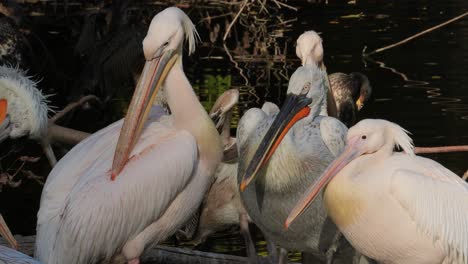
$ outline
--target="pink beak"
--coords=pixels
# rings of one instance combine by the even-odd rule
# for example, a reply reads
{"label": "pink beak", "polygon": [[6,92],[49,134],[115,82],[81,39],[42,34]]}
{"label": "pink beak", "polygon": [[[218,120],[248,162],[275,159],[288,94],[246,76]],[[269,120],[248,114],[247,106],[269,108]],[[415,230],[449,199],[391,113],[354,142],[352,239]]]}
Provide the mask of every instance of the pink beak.
{"label": "pink beak", "polygon": [[363,154],[360,146],[362,145],[362,141],[360,137],[349,139],[347,146],[341,155],[332,162],[308,191],[303,196],[291,212],[285,222],[285,228],[287,229],[296,218],[307,208],[309,204],[313,202],[320,192],[343,168],[353,160]]}

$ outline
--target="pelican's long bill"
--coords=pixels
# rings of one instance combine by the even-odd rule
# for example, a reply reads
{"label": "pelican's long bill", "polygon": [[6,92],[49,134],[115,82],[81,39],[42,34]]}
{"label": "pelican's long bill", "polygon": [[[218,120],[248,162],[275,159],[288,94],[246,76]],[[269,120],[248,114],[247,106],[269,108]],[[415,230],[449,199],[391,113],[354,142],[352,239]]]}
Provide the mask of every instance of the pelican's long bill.
{"label": "pelican's long bill", "polygon": [[293,209],[284,223],[286,230],[294,220],[307,208],[309,204],[313,202],[323,188],[348,164],[353,160],[363,154],[360,148],[362,141],[360,137],[350,139],[346,148],[341,155],[332,162],[312,186],[309,191],[304,194],[300,200]]}
{"label": "pelican's long bill", "polygon": [[310,109],[308,106],[312,101],[312,99],[303,94],[302,95],[288,94],[286,99],[280,111],[262,140],[252,159],[249,164],[240,184],[240,191],[244,191],[247,186],[255,177],[257,173],[263,165],[267,163],[282,140],[289,130],[296,122],[305,117],[310,113]]}
{"label": "pelican's long bill", "polygon": [[5,238],[12,248],[17,249],[18,247],[17,241],[16,241],[3,218],[1,214],[0,215],[0,235]]}
{"label": "pelican's long bill", "polygon": [[144,126],[147,116],[158,91],[176,60],[178,56],[175,50],[167,50],[158,57],[146,62],[133,96],[121,130],[114,157],[111,173],[111,178],[113,181],[121,171],[125,165],[134,146],[137,141]]}

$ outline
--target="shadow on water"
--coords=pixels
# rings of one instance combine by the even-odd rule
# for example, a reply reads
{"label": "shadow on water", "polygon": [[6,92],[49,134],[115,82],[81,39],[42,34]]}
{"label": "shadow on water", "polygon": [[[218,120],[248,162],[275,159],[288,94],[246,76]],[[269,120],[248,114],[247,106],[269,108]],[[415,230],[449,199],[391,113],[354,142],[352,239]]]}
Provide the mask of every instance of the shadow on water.
{"label": "shadow on water", "polygon": [[[406,44],[384,52],[364,61],[361,55],[363,48],[375,49],[397,41],[458,15],[468,8],[466,0],[434,1],[357,1],[346,2],[312,3],[316,1],[288,1],[289,5],[297,7],[297,11],[283,6],[251,4],[238,18],[224,43],[223,37],[233,18],[237,13],[235,8],[210,1],[204,6],[187,5],[182,7],[194,21],[202,40],[195,55],[183,61],[188,76],[205,108],[209,109],[220,94],[227,89],[236,88],[240,89],[240,101],[234,110],[234,119],[231,125],[233,133],[239,119],[248,108],[261,106],[266,100],[280,105],[286,92],[289,77],[300,63],[295,54],[295,40],[304,31],[313,29],[322,34],[325,51],[325,61],[329,73],[358,71],[367,75],[373,87],[373,100],[361,111],[361,118],[384,118],[400,124],[411,132],[417,146],[468,144],[468,96],[466,66],[468,62],[468,20],[464,19]],[[19,188],[4,187],[0,193],[1,211],[14,233],[30,235],[35,231],[35,215],[38,209],[41,186],[31,179],[25,179]],[[49,75],[42,84],[51,86],[45,90],[59,94],[51,99],[53,104],[63,106],[66,89],[80,73],[75,64],[70,72],[66,72],[63,54],[72,53],[78,36],[76,32],[68,32],[67,27],[57,25],[48,30],[44,23],[38,35],[46,41],[55,57],[59,74],[67,77],[65,81],[48,81]],[[130,97],[126,95],[110,100],[118,106],[86,110],[67,121],[75,128],[94,131],[122,116]],[[236,228],[214,236],[201,246],[202,250],[240,255],[246,254],[244,244]],[[455,153],[430,156],[460,175],[468,168],[465,163],[468,154]],[[131,14],[143,17],[137,20],[147,25],[150,17],[164,6],[147,4],[146,8],[155,12],[139,11],[130,5]],[[68,25],[73,10],[70,6],[68,18],[59,17],[47,8],[43,16],[50,16],[50,21],[60,21]],[[38,175],[46,176],[50,168],[40,162],[27,167]],[[258,230],[253,230],[257,240],[257,247],[261,254],[266,254],[266,246]],[[31,143],[27,153],[36,156],[41,155],[38,147]],[[2,159],[2,173],[7,167]],[[132,94],[130,89],[123,94]]]}

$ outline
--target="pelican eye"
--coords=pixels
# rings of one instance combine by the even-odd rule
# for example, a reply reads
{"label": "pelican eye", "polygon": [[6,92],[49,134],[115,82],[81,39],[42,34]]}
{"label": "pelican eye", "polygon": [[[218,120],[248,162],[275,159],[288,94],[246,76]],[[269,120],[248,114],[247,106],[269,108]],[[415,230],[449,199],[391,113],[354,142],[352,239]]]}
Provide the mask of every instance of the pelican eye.
{"label": "pelican eye", "polygon": [[364,135],[360,138],[365,139],[367,138],[366,135]]}
{"label": "pelican eye", "polygon": [[311,84],[312,83],[309,82],[305,83],[305,84],[302,89],[301,94],[307,94],[309,92],[311,85]]}

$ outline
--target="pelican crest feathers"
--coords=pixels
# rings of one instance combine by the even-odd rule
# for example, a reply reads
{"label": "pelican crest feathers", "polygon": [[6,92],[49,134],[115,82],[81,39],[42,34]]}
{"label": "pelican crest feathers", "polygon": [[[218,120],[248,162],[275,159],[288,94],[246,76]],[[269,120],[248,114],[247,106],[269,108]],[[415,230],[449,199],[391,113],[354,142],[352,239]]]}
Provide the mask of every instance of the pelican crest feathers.
{"label": "pelican crest feathers", "polygon": [[[10,136],[15,138],[27,135],[31,138],[38,139],[47,134],[48,112],[52,110],[47,106],[48,100],[48,95],[43,95],[37,87],[37,83],[27,76],[25,71],[22,70],[17,67],[4,66],[0,66],[0,98],[5,98],[8,102],[8,108],[15,109],[14,111],[8,111],[11,121],[18,125],[12,128]],[[23,122],[18,122],[18,120],[23,120]]]}

